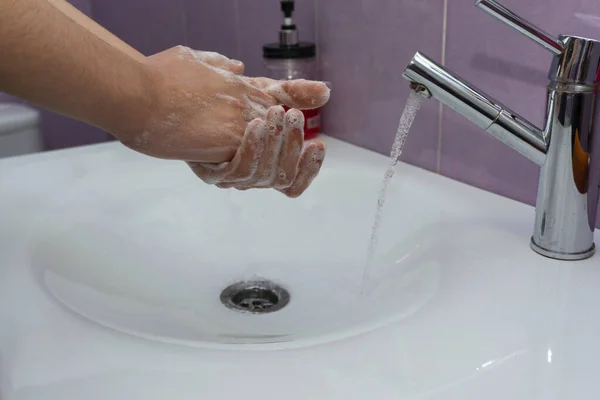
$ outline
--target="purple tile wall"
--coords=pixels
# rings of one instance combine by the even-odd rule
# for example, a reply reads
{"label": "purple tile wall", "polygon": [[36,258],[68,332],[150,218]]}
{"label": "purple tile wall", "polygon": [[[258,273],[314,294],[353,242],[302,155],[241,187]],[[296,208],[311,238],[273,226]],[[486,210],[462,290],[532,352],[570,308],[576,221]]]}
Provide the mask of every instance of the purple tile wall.
{"label": "purple tile wall", "polygon": [[[238,58],[246,63],[246,75],[255,76],[264,76],[266,72],[262,57],[262,46],[266,43],[278,42],[279,38],[278,33],[283,20],[283,16],[277,1],[237,0],[238,30]],[[315,0],[296,0],[294,17],[294,23],[298,26],[300,41],[315,41]]]}
{"label": "purple tile wall", "polygon": [[[297,0],[295,16],[303,40],[317,41],[321,79],[333,82],[333,95],[323,114],[325,131],[330,135],[385,154],[389,152],[400,113],[406,101],[409,86],[400,74],[416,51],[422,51],[538,125],[543,123],[546,77],[551,56],[546,51],[476,8],[473,0]],[[228,0],[71,0],[75,5],[144,54],[151,54],[181,43],[197,49],[216,51],[245,62],[247,75],[264,75],[261,46],[265,43],[276,41],[281,17],[278,1]],[[426,101],[418,116],[402,157],[405,161],[467,183],[525,202],[534,203],[537,187],[538,167],[447,108],[442,109],[437,101]],[[504,4],[536,24],[556,35],[563,33],[600,38],[600,13],[596,0],[572,0],[567,4],[562,0],[503,0]],[[107,135],[94,128],[44,111],[43,128],[49,149],[106,140]],[[0,102],[8,99],[0,94]]]}
{"label": "purple tile wall", "polygon": [[[389,152],[399,114],[406,100],[408,86],[401,76],[402,70],[417,50],[422,51],[539,126],[543,126],[546,96],[547,74],[551,59],[548,52],[475,7],[474,0],[377,1],[355,0],[319,0],[317,8],[317,33],[323,79],[333,81],[333,95],[325,114],[325,129],[327,133],[342,139],[385,154]],[[531,204],[535,202],[539,172],[538,167],[448,108],[440,109],[436,101],[427,101],[418,116],[407,143],[403,160],[461,181]],[[597,0],[577,0],[566,3],[562,0],[502,0],[503,4],[555,35],[568,34],[600,38],[600,11]]]}
{"label": "purple tile wall", "polygon": [[[40,129],[45,145],[45,149],[55,149],[75,146],[99,142],[108,140],[110,136],[104,132],[96,128],[50,111],[34,106],[32,106],[40,111]],[[86,14],[90,16],[92,7],[91,0],[70,0],[70,3]],[[0,102],[13,102],[26,103],[19,99],[10,96],[4,93],[0,93]]]}
{"label": "purple tile wall", "polygon": [[[177,45],[186,43],[186,14],[184,10],[185,0],[92,0],[92,16],[100,24],[139,51],[147,55],[153,54]],[[203,0],[196,3],[205,3]]]}
{"label": "purple tile wall", "polygon": [[[108,140],[112,137],[104,131],[81,122],[44,109],[40,109],[41,116],[40,123],[40,128],[43,136],[46,149],[50,150],[95,143]],[[92,0],[69,0],[69,2],[87,15],[91,15],[92,11]]]}
{"label": "purple tile wall", "polygon": [[[180,44],[188,45],[196,49],[216,51],[231,57],[245,60],[247,75],[264,75],[262,56],[262,44],[277,40],[282,17],[278,1],[230,0],[71,0],[71,3],[126,42],[144,54],[149,55]],[[54,149],[82,145],[111,139],[110,135],[86,124],[67,118],[46,110],[41,110],[41,127],[47,149]],[[315,41],[315,0],[297,0],[295,16],[295,21],[301,28],[301,39]],[[0,102],[19,101],[9,96],[0,93]]]}
{"label": "purple tile wall", "polygon": [[77,8],[82,12],[89,16],[90,15],[92,15],[92,0],[68,0],[69,4],[70,3]]}
{"label": "purple tile wall", "polygon": [[185,0],[186,25],[187,45],[198,50],[205,50],[218,52],[232,58],[238,58],[238,27],[236,23],[238,16],[237,0]]}
{"label": "purple tile wall", "polygon": [[[446,66],[498,100],[539,126],[543,127],[546,95],[547,74],[551,59],[550,53],[474,7],[472,0],[454,0],[448,8]],[[482,131],[449,109],[443,109],[440,173],[450,177],[531,204],[535,203],[539,168],[517,153]],[[568,34],[600,38],[600,16],[597,0],[577,0],[566,3],[562,0],[502,0],[505,5],[533,23],[555,35]]]}
{"label": "purple tile wall", "polygon": [[[230,57],[242,60],[246,65],[246,75],[255,76],[263,76],[265,72],[262,57],[262,48],[263,44],[277,41],[279,28],[283,18],[278,1],[234,0],[185,0],[185,9],[187,21],[187,33],[188,45],[194,49],[216,51]],[[304,41],[315,41],[315,35],[314,0],[296,0],[294,19],[300,30],[300,39]]]}
{"label": "purple tile wall", "polygon": [[[83,145],[105,141],[110,139],[110,135],[99,129],[78,121],[55,113],[47,110],[36,107],[40,110],[40,127],[46,149],[50,150]],[[92,9],[91,0],[68,0],[72,4],[87,15],[91,15]]]}
{"label": "purple tile wall", "polygon": [[[144,54],[151,54],[179,44],[186,44],[186,14],[184,8],[184,0],[69,0],[73,5],[86,14],[93,17],[99,23]],[[77,146],[111,140],[111,136],[101,130],[83,123],[46,110],[41,109],[41,127],[46,149],[54,149]],[[16,101],[18,100],[0,93],[0,101]],[[207,3],[202,0],[196,3]]]}
{"label": "purple tile wall", "polygon": [[[317,9],[317,31],[322,79],[332,82],[332,97],[324,112],[324,129],[327,133],[349,142],[383,153],[389,153],[397,127],[399,116],[404,106],[409,90],[407,81],[402,78],[402,71],[415,52],[420,50],[440,60],[442,54],[442,42],[444,7],[444,0],[378,0],[320,0]],[[406,144],[402,159],[430,170],[436,170],[439,129],[439,104],[430,100],[424,104]]]}
{"label": "purple tile wall", "polygon": [[0,103],[6,103],[15,101],[17,100],[7,94],[2,92],[0,92]]}

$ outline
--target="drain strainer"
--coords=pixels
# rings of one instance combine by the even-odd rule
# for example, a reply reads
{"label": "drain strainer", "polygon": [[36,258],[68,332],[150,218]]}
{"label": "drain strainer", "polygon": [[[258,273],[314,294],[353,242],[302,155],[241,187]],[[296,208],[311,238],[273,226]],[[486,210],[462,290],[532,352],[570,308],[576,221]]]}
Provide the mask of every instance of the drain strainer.
{"label": "drain strainer", "polygon": [[274,312],[279,310],[286,306],[289,302],[290,296],[288,291],[275,283],[268,281],[242,281],[229,286],[222,291],[220,298],[222,303],[227,307],[233,310],[258,314],[262,314]]}

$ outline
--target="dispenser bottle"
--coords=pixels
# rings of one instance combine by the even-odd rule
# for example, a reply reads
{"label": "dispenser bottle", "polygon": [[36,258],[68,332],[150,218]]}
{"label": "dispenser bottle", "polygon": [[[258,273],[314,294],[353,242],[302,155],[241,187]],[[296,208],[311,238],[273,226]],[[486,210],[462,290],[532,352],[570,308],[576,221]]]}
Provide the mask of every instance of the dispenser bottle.
{"label": "dispenser bottle", "polygon": [[[300,42],[297,28],[293,22],[292,17],[294,9],[294,1],[286,0],[281,0],[281,9],[284,15],[284,21],[279,33],[279,43],[264,44],[263,49],[263,55],[268,77],[279,80],[305,79],[310,80],[317,80],[316,47],[314,43],[308,42]],[[321,117],[319,108],[311,110],[303,110],[305,121],[305,139],[311,139],[317,136],[321,130]]]}

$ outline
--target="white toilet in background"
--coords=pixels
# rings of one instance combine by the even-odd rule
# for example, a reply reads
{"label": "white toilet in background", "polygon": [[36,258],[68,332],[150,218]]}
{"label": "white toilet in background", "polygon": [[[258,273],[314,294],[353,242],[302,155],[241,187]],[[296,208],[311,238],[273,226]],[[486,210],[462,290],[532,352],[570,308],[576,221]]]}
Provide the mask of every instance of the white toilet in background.
{"label": "white toilet in background", "polygon": [[43,150],[43,144],[39,128],[39,123],[40,117],[39,112],[32,108],[21,104],[5,103],[0,103],[0,158],[38,152]]}

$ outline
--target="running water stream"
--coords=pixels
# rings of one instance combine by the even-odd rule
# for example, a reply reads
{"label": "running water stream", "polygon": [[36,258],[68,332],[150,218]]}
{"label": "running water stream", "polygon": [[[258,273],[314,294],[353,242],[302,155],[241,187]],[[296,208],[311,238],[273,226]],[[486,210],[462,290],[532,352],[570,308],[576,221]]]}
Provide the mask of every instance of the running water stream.
{"label": "running water stream", "polygon": [[415,91],[411,90],[405,107],[400,119],[390,157],[389,165],[385,173],[384,178],[379,193],[376,212],[372,228],[372,231],[368,247],[366,262],[363,270],[362,293],[364,294],[366,286],[370,279],[373,261],[377,247],[379,231],[388,188],[390,181],[394,174],[397,163],[401,155],[410,129],[414,121],[416,115],[424,99],[424,97]]}

